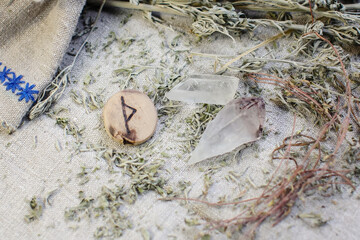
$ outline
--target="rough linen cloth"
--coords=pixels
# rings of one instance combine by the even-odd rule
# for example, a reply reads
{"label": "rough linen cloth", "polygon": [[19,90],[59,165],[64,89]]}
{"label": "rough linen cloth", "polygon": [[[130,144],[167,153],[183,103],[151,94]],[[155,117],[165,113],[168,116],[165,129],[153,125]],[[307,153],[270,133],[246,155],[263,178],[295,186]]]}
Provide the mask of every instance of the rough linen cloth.
{"label": "rough linen cloth", "polygon": [[37,98],[40,92],[50,83],[55,72],[59,64],[70,41],[85,0],[0,0],[0,64],[0,120],[1,124],[0,131],[7,130],[9,133],[19,127],[24,117]]}

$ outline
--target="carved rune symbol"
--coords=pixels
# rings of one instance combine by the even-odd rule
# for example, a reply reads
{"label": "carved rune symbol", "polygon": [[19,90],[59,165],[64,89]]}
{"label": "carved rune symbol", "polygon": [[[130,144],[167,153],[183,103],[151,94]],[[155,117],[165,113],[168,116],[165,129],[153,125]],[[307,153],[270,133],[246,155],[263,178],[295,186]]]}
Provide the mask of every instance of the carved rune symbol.
{"label": "carved rune symbol", "polygon": [[[123,113],[125,124],[127,134],[130,134],[130,130],[128,124],[128,123],[136,112],[137,110],[134,108],[126,104],[123,96],[121,96],[122,111]],[[132,110],[132,114],[131,112],[130,116],[127,116],[126,111],[126,107]]]}

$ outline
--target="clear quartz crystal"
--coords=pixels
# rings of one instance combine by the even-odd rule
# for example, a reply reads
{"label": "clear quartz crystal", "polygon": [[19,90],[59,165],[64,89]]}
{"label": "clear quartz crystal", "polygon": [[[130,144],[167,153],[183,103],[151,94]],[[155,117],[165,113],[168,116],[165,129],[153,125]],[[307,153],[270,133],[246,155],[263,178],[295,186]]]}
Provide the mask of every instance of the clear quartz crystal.
{"label": "clear quartz crystal", "polygon": [[228,76],[214,75],[191,75],[186,81],[182,82],[177,85],[166,94],[166,97],[171,100],[181,101],[189,103],[200,103],[217,104],[224,105],[233,99],[236,91],[238,87],[239,79],[235,77]]}
{"label": "clear quartz crystal", "polygon": [[255,141],[260,137],[265,118],[265,106],[264,101],[260,98],[251,97],[249,98],[244,98],[236,99],[228,103],[208,125],[202,136],[198,145],[193,152],[188,164],[194,164],[203,160],[230,152],[244,144]]}

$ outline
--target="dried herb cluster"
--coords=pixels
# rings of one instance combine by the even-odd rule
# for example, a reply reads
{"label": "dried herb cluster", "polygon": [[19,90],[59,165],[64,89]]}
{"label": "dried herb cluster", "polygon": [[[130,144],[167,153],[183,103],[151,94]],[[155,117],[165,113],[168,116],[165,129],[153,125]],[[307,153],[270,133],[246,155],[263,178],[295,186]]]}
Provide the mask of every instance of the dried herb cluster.
{"label": "dried herb cluster", "polygon": [[97,227],[94,233],[94,237],[98,239],[103,238],[116,238],[121,237],[124,231],[129,228],[132,228],[132,224],[128,217],[121,213],[123,207],[124,199],[126,192],[123,187],[117,186],[113,188],[103,187],[100,194],[96,198],[90,197],[85,197],[83,192],[79,192],[80,203],[78,206],[70,208],[65,211],[65,216],[66,220],[71,221],[79,221],[84,218],[98,218],[105,219],[105,223],[101,226]]}
{"label": "dried herb cluster", "polygon": [[[289,214],[298,199],[303,199],[315,189],[323,195],[332,194],[341,188],[340,183],[353,188],[360,173],[358,164],[359,158],[359,139],[354,138],[347,143],[346,133],[359,131],[359,77],[354,71],[349,78],[346,69],[359,70],[360,65],[350,61],[350,57],[342,49],[348,50],[358,48],[360,32],[358,25],[360,21],[356,6],[348,6],[335,1],[274,0],[218,1],[134,1],[130,4],[123,1],[109,1],[109,5],[169,13],[184,16],[190,16],[193,20],[192,28],[194,33],[200,37],[219,32],[231,38],[243,32],[254,32],[259,26],[274,27],[282,33],[266,41],[228,61],[228,57],[202,54],[215,59],[215,69],[222,62],[220,73],[228,70],[251,74],[245,76],[256,83],[256,94],[262,92],[260,87],[271,84],[275,86],[275,93],[272,97],[272,101],[279,106],[306,118],[310,118],[321,128],[317,137],[294,132],[296,121],[294,120],[292,135],[284,139],[283,143],[273,151],[272,161],[279,164],[259,197],[232,202],[221,201],[214,203],[193,199],[184,199],[218,207],[232,204],[240,212],[233,217],[220,220],[206,219],[211,226],[226,232],[230,235],[249,228],[250,235],[254,234],[258,226],[267,219],[272,219],[275,225]],[[78,152],[96,152],[98,158],[107,161],[111,174],[119,170],[130,179],[127,185],[110,188],[104,186],[97,197],[86,197],[81,192],[79,205],[66,210],[65,217],[70,221],[78,221],[86,216],[105,219],[105,224],[96,229],[95,238],[109,237],[113,238],[121,236],[124,230],[133,227],[128,217],[121,213],[125,203],[133,204],[139,195],[153,190],[163,197],[174,195],[173,190],[165,186],[166,181],[162,169],[164,162],[150,154],[149,148],[143,147],[138,154],[124,153],[102,146],[87,145],[85,149],[79,147]],[[162,47],[168,49],[158,64],[150,55],[150,50],[146,48],[145,39],[128,38],[120,39],[111,31],[101,50],[110,54],[110,46],[117,43],[121,52],[125,52],[135,45],[143,49],[129,58],[140,60],[138,64],[130,64],[114,70],[113,75],[124,77],[118,81],[122,87],[137,86],[136,77],[143,72],[152,69],[155,73],[149,78],[150,86],[140,86],[152,97],[158,108],[160,117],[168,120],[178,112],[180,107],[165,99],[165,93],[183,78],[184,69],[189,62],[187,56],[190,50],[178,48],[180,36],[174,38],[170,43],[164,42]],[[204,105],[186,119],[188,138],[185,151],[190,152],[197,143],[208,122],[212,120],[221,107],[209,105]],[[267,57],[249,57],[244,59],[246,55],[267,44],[275,41],[283,36],[292,36],[294,40],[285,57],[277,58],[270,51]],[[71,96],[75,102],[85,107],[86,111],[100,109],[102,105],[101,92],[95,93],[89,91],[85,88],[84,94],[74,91]],[[67,134],[74,136],[81,146],[80,140],[83,131],[68,119],[59,117],[55,114],[57,124],[66,130]],[[67,84],[67,75],[71,69],[67,69],[55,80],[53,88],[46,90],[52,103],[63,91],[61,86]],[[32,211],[27,218],[31,221],[41,216],[41,205],[34,200],[30,205]],[[300,219],[314,219],[314,226],[322,226],[326,221],[316,214],[299,214]],[[212,184],[211,176],[205,174],[203,195],[206,196]],[[80,183],[85,184],[89,181],[89,170],[85,168],[78,176],[82,179]],[[32,114],[35,116],[49,106],[46,101]],[[186,219],[185,223],[190,226],[198,225],[197,219]],[[89,77],[84,83],[85,87],[93,82],[94,78]],[[242,181],[241,177],[231,175],[233,181]],[[250,18],[254,11],[261,17]],[[267,68],[269,63],[276,64],[276,68]],[[345,151],[341,152],[340,147],[346,144]],[[334,168],[348,163],[343,169]],[[163,121],[167,127],[171,121]],[[183,184],[179,192],[187,187]],[[335,47],[332,42],[340,45]],[[266,70],[270,73],[260,73]],[[155,22],[157,17],[152,16]]]}
{"label": "dried herb cluster", "polygon": [[114,150],[107,150],[101,153],[101,157],[108,162],[111,172],[116,170],[116,168],[122,169],[122,172],[130,177],[130,182],[127,194],[127,203],[133,203],[136,201],[138,194],[144,193],[148,191],[155,191],[162,196],[166,195],[166,191],[164,190],[165,180],[161,175],[161,169],[164,163],[163,161],[159,160],[152,161],[148,161],[143,157],[136,154],[132,155],[127,153],[121,153]]}
{"label": "dried herb cluster", "polygon": [[222,106],[212,105],[208,104],[204,104],[203,106],[194,112],[194,114],[186,118],[187,127],[186,134],[189,139],[190,149],[195,147],[200,139],[201,135],[205,131],[207,123],[211,121],[222,108]]}

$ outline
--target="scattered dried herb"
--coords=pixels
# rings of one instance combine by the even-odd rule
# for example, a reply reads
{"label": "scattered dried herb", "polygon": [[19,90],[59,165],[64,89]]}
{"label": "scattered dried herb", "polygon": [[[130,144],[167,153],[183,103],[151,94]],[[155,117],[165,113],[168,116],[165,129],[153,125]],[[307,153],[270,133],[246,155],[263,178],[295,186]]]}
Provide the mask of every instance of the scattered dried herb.
{"label": "scattered dried herb", "polygon": [[327,222],[327,220],[324,220],[321,216],[320,214],[310,213],[303,213],[298,215],[298,217],[304,221],[304,222],[312,227],[320,227],[326,224]]}
{"label": "scattered dried herb", "polygon": [[25,214],[25,221],[28,223],[32,222],[39,219],[42,216],[45,205],[44,201],[42,200],[38,197],[34,196],[29,202],[29,208],[30,206],[29,212],[26,216]]}
{"label": "scattered dried herb", "polygon": [[83,105],[85,109],[88,113],[88,109],[93,110],[102,109],[104,105],[104,99],[103,101],[104,96],[101,94],[105,91],[104,90],[103,88],[99,93],[95,93],[84,88],[82,94],[81,92],[72,90],[70,94],[70,96],[76,104]]}
{"label": "scattered dried herb", "polygon": [[189,226],[195,226],[200,225],[199,219],[195,218],[187,218],[183,221],[185,221],[185,225],[186,224]]}
{"label": "scattered dried herb", "polygon": [[128,217],[121,212],[123,207],[124,202],[123,198],[126,193],[123,187],[117,186],[110,188],[104,186],[98,196],[86,198],[83,192],[81,192],[80,197],[80,201],[79,205],[75,207],[69,208],[65,211],[65,216],[66,220],[71,221],[79,221],[83,218],[87,217],[89,218],[93,217],[97,219],[101,219],[102,226],[96,228],[94,235],[95,239],[108,238],[117,238],[122,236],[123,232],[127,229],[132,228],[132,224]]}
{"label": "scattered dried herb", "polygon": [[71,135],[77,139],[78,141],[86,127],[80,128],[72,121],[68,118],[56,117],[56,124],[58,125],[66,131],[66,134]]}
{"label": "scattered dried herb", "polygon": [[114,172],[114,168],[121,168],[125,174],[131,177],[130,186],[127,195],[127,199],[128,203],[133,203],[136,201],[138,194],[142,194],[148,191],[155,191],[159,194],[163,196],[167,194],[167,192],[164,188],[165,183],[165,179],[161,175],[161,169],[164,163],[164,162],[160,160],[150,161],[152,162],[146,160],[142,157],[137,155],[131,155],[127,153],[121,153],[114,150],[106,150],[101,157],[108,162],[110,170]]}
{"label": "scattered dried herb", "polygon": [[[109,5],[152,11],[163,12],[191,17],[193,32],[200,37],[207,36],[219,32],[231,38],[245,31],[252,32],[260,25],[277,28],[282,34],[287,33],[296,39],[295,45],[289,47],[289,55],[282,59],[268,57],[243,59],[244,53],[225,63],[220,70],[240,71],[250,73],[249,78],[259,83],[276,85],[273,101],[279,106],[307,118],[311,115],[316,123],[322,127],[318,136],[314,137],[294,133],[284,140],[283,144],[274,150],[271,160],[280,162],[261,195],[257,198],[228,203],[224,202],[225,197],[220,198],[220,202],[214,203],[193,199],[188,199],[185,191],[191,183],[181,182],[177,188],[184,191],[186,201],[197,201],[210,206],[239,205],[248,202],[254,202],[235,217],[219,221],[211,221],[213,226],[228,233],[243,231],[245,226],[251,226],[251,234],[267,217],[273,217],[275,225],[289,214],[297,199],[304,198],[311,190],[316,189],[323,194],[327,194],[341,182],[353,187],[353,183],[344,175],[343,170],[337,170],[332,167],[340,147],[344,141],[347,131],[355,129],[359,117],[359,93],[354,93],[358,86],[357,75],[352,72],[349,79],[344,68],[352,69],[360,67],[349,61],[349,57],[337,46],[332,45],[330,41],[338,44],[345,49],[359,47],[359,27],[360,19],[355,6],[341,4],[336,1],[311,1],[297,0],[283,1],[259,0],[221,2],[223,1],[143,1],[133,0],[129,3],[122,1],[108,1]],[[65,214],[68,220],[77,221],[86,216],[104,217],[106,224],[95,231],[95,237],[119,237],[131,225],[126,216],[120,213],[124,203],[133,203],[139,194],[143,194],[148,191],[155,191],[163,196],[174,191],[164,188],[165,180],[161,175],[163,161],[151,158],[145,154],[126,154],[100,146],[89,149],[98,152],[98,157],[107,160],[111,172],[118,167],[131,178],[129,186],[116,187],[112,189],[104,187],[100,195],[92,198],[87,198],[82,194],[80,203],[77,207],[68,209]],[[179,106],[174,105],[164,97],[165,93],[177,82],[182,80],[182,71],[188,63],[185,56],[189,51],[176,49],[179,45],[181,36],[177,35],[170,43],[164,43],[162,48],[169,48],[169,52],[160,63],[160,68],[154,66],[148,49],[143,49],[131,58],[142,59],[141,64],[118,68],[113,74],[126,76],[123,87],[127,87],[134,78],[150,68],[156,71],[155,78],[149,79],[154,85],[145,89],[152,97],[159,108],[160,117],[174,116]],[[190,152],[197,142],[207,124],[222,107],[205,105],[187,119],[189,140],[186,151]],[[34,118],[47,109],[62,93],[73,64],[59,73],[52,86],[46,89],[39,103],[30,114],[30,118]],[[111,31],[102,49],[106,51],[114,44],[118,44],[121,51],[125,51],[136,42],[134,38],[120,39]],[[73,99],[87,108],[96,109],[101,107],[100,100],[95,93],[86,92],[88,97],[82,98],[80,93],[73,93]],[[68,119],[56,116],[57,124],[78,140],[83,131]],[[357,163],[359,152],[358,141],[348,144],[344,156],[349,164]],[[312,226],[324,225],[326,221],[316,214],[300,214],[300,219],[312,219]],[[291,66],[269,69],[273,75],[258,73],[269,63],[287,64]],[[250,18],[247,10],[267,12],[272,19],[258,18]],[[35,201],[29,206],[38,212],[29,215],[31,219],[37,219],[42,205]],[[281,34],[257,45],[245,54],[252,52],[256,49],[280,38]],[[205,174],[204,185],[204,196],[211,184],[210,177]],[[298,12],[313,20],[305,24],[299,22]],[[215,58],[214,71],[225,56],[210,56]],[[236,182],[240,182],[240,176],[229,174],[227,178]],[[93,52],[95,46],[84,43],[83,47]],[[251,90],[256,94],[260,94],[261,90],[257,84]],[[335,145],[331,140],[331,133],[338,133]],[[149,238],[149,232],[141,229],[144,240]],[[85,180],[90,171],[84,170],[80,174]],[[168,66],[166,58],[170,56],[174,66]],[[356,88],[350,88],[350,82],[356,82]],[[358,175],[358,169],[356,165],[352,174]],[[323,148],[324,142],[334,148]],[[211,235],[205,234],[201,238],[208,239]],[[195,222],[191,219],[186,221],[191,225]],[[354,124],[350,126],[350,115]],[[91,84],[91,77],[85,85]],[[248,177],[248,182],[256,187]],[[286,169],[279,169],[285,165]],[[170,122],[165,123],[168,127]]]}
{"label": "scattered dried herb", "polygon": [[216,115],[223,107],[224,106],[205,104],[200,108],[198,109],[194,112],[194,114],[186,118],[186,122],[188,126],[187,130],[186,131],[186,136],[188,136],[191,148],[194,148],[197,144],[202,134],[205,130],[208,122],[209,122],[214,119]]}

